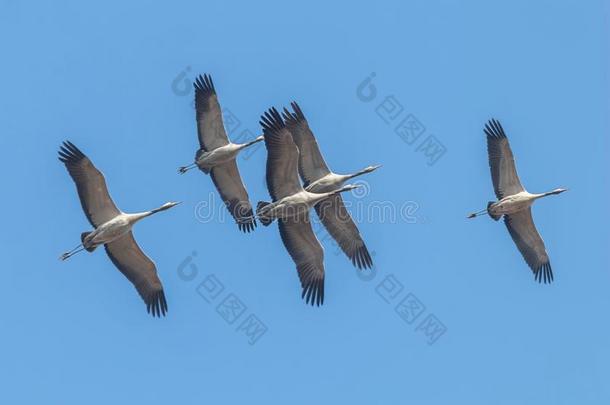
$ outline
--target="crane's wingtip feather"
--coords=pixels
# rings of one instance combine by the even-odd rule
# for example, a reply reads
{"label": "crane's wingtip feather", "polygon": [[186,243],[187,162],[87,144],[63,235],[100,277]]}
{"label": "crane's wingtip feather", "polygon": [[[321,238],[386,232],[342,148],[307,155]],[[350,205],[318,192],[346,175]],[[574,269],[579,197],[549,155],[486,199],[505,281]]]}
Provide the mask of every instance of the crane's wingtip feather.
{"label": "crane's wingtip feather", "polygon": [[286,122],[287,126],[293,126],[299,124],[307,124],[307,121],[305,117],[303,112],[298,104],[294,100],[290,104],[294,112],[290,112],[287,108],[284,108],[283,113],[283,117]]}
{"label": "crane's wingtip feather", "polygon": [[166,316],[167,310],[168,312],[168,307],[165,295],[163,289],[153,293],[151,297],[147,300],[146,305],[147,309],[147,313],[151,314],[153,317],[157,317]]}
{"label": "crane's wingtip feather", "polygon": [[540,283],[549,284],[553,282],[554,278],[550,262],[548,262],[543,264],[536,269],[534,271],[535,280]]}
{"label": "crane's wingtip feather", "polygon": [[196,91],[196,96],[199,94],[206,96],[216,94],[215,87],[211,75],[205,73],[202,75],[198,75],[193,83],[193,85]]}
{"label": "crane's wingtip feather", "polygon": [[364,243],[363,244],[350,253],[352,254],[348,256],[354,266],[361,270],[364,269],[368,269],[372,268],[373,264],[372,258],[368,250],[368,249]]}
{"label": "crane's wingtip feather", "polygon": [[302,286],[302,291],[301,298],[304,299],[306,304],[313,306],[318,306],[323,305],[324,301],[324,278],[312,279],[305,281]]}
{"label": "crane's wingtip feather", "polygon": [[275,131],[275,132],[279,131],[284,128],[285,128],[285,124],[280,114],[275,107],[272,107],[264,113],[261,117],[261,121],[259,121],[265,133]]}
{"label": "crane's wingtip feather", "polygon": [[486,123],[484,127],[484,131],[488,138],[502,139],[507,137],[505,133],[502,126],[498,120],[493,118]]}
{"label": "crane's wingtip feather", "polygon": [[239,230],[245,233],[248,233],[253,232],[257,225],[256,220],[252,217],[248,218],[247,222],[241,222],[239,221],[237,222]]}
{"label": "crane's wingtip feather", "polygon": [[62,142],[62,144],[59,149],[58,153],[60,161],[65,164],[74,164],[86,158],[86,155],[77,147],[71,142],[66,140]]}

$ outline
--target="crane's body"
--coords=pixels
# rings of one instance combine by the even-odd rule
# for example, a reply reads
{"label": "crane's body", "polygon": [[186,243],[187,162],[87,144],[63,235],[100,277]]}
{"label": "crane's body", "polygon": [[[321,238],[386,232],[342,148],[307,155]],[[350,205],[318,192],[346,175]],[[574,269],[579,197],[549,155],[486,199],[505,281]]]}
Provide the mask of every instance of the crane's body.
{"label": "crane's body", "polygon": [[362,170],[352,174],[339,174],[331,172],[316,180],[308,184],[305,188],[305,190],[316,193],[323,193],[332,191],[341,188],[345,183],[354,178],[364,174],[370,173],[382,166],[380,164],[375,166],[370,166]]}
{"label": "crane's body", "polygon": [[344,185],[351,177],[348,175],[342,175],[331,172],[319,179],[307,185],[304,189],[310,192],[320,193],[327,192],[334,190]]}
{"label": "crane's body", "polygon": [[536,200],[551,195],[559,194],[564,191],[564,189],[556,189],[552,191],[539,194],[533,194],[526,191],[523,191],[516,194],[507,196],[495,202],[490,202],[486,211],[493,219],[498,219],[504,215],[513,214],[530,208]]}
{"label": "crane's body", "polygon": [[82,242],[83,247],[88,251],[92,251],[99,246],[109,243],[118,238],[131,231],[133,225],[136,221],[133,219],[134,215],[126,214],[123,213],[98,227],[92,231],[83,233]]}
{"label": "crane's body", "polygon": [[498,201],[491,204],[488,208],[489,216],[499,216],[511,214],[525,209],[530,207],[536,199],[541,198],[545,194],[530,194],[527,190],[519,193],[505,197]]}
{"label": "crane's body", "polygon": [[209,173],[213,168],[235,159],[239,152],[253,144],[264,140],[264,137],[260,136],[251,142],[240,144],[230,142],[229,144],[217,148],[210,151],[205,151],[203,148],[198,150],[195,157],[195,165],[205,173]]}
{"label": "crane's body", "polygon": [[358,188],[356,185],[348,185],[329,192],[315,193],[303,189],[294,194],[281,198],[280,200],[268,203],[264,202],[260,202],[257,207],[257,215],[263,224],[267,225],[275,219],[282,219],[297,217],[304,213],[308,213],[311,208],[321,201],[333,195]]}
{"label": "crane's body", "polygon": [[81,237],[83,248],[90,252],[101,245],[107,244],[123,236],[131,231],[134,224],[142,219],[161,211],[171,208],[180,203],[170,202],[154,210],[137,213],[124,213],[122,212],[110,220],[102,224],[90,232],[84,232]]}

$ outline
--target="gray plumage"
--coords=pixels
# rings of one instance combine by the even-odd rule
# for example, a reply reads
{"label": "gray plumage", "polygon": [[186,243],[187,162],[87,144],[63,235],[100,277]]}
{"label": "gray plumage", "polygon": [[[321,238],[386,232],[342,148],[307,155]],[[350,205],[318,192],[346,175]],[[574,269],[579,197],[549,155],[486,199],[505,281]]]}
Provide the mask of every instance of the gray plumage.
{"label": "gray plumage", "polygon": [[[337,194],[317,203],[314,208],[318,216],[329,233],[353,264],[359,268],[371,268],[373,263],[371,256],[355,223],[346,208],[342,196]],[[322,155],[316,139],[300,107],[296,102],[292,102],[293,113],[284,108],[283,116],[297,146],[299,151],[299,173],[306,186],[332,173]],[[345,176],[346,180],[351,177]]]}
{"label": "gray plumage", "polygon": [[485,125],[484,130],[486,136],[490,170],[494,189],[498,201],[488,203],[486,210],[471,214],[469,219],[486,212],[493,219],[497,221],[503,216],[505,224],[513,240],[526,262],[533,272],[536,280],[540,282],[549,283],[553,281],[553,272],[544,242],[537,230],[532,218],[531,207],[535,200],[550,195],[554,195],[564,192],[566,189],[556,189],[550,192],[539,194],[533,194],[526,191],[521,182],[517,173],[514,157],[506,135],[499,121],[492,119]]}
{"label": "gray plumage", "polygon": [[[224,126],[222,112],[211,76],[206,74],[197,77],[194,83],[196,117],[198,137],[201,149],[197,151],[195,161],[201,163],[196,165],[205,173],[211,175],[214,184],[227,208],[241,231],[250,232],[255,228],[256,223],[252,207],[249,201],[249,196],[241,177],[237,165],[236,158],[239,151],[253,142],[246,144],[234,144],[230,142]],[[217,156],[222,153],[227,157],[208,167],[202,163],[206,161],[206,157]]]}
{"label": "gray plumage", "polygon": [[[308,304],[320,306],[324,302],[324,254],[322,246],[313,232],[309,218],[309,212],[306,211],[292,217],[279,219],[278,224],[281,237],[285,247],[296,265],[302,289],[302,296]],[[297,167],[299,156],[299,152],[290,133],[276,109],[272,108],[261,117],[261,123],[268,152],[266,171],[266,179],[269,192],[274,202],[304,191],[300,181]]]}
{"label": "gray plumage", "polygon": [[[119,217],[128,217],[133,218],[138,215],[122,213],[116,206],[109,194],[103,174],[96,168],[88,157],[70,142],[66,140],[61,147],[59,153],[59,160],[64,163],[76,186],[81,204],[84,212],[92,226],[98,230]],[[167,311],[167,304],[162,285],[153,261],[143,253],[133,237],[131,230],[126,233],[104,244],[107,254],[115,265],[135,287],[145,303],[148,312],[155,316],[165,315]],[[97,248],[96,244],[87,245],[88,236],[94,232],[84,232],[81,237],[85,249],[91,252]],[[61,259],[66,259],[75,253],[65,254]],[[141,217],[151,215],[148,213],[142,213]],[[172,207],[176,203],[169,203]]]}

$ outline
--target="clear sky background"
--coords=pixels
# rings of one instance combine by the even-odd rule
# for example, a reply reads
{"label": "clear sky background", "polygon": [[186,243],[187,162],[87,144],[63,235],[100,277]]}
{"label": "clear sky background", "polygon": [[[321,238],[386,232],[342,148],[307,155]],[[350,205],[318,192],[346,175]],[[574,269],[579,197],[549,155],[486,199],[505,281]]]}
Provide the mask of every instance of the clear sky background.
{"label": "clear sky background", "polygon": [[[609,6],[605,1],[412,1],[378,1],[365,3],[285,2],[104,2],[97,4],[0,1],[1,74],[0,110],[3,186],[0,273],[0,402],[8,404],[200,404],[204,403],[371,404],[610,404],[610,275],[608,258]],[[364,192],[344,197],[353,206],[407,207],[408,217],[364,217],[359,227],[377,263],[374,272],[360,275],[329,240],[325,240],[326,303],[312,309],[301,300],[297,274],[274,226],[243,235],[220,209],[210,221],[201,202],[220,203],[210,179],[196,171],[180,177],[175,170],[193,159],[197,146],[190,80],[204,72],[212,73],[222,105],[241,122],[233,134],[260,132],[259,117],[267,108],[299,101],[330,165],[337,172],[351,172],[373,163],[384,168],[363,178]],[[153,319],[133,289],[101,250],[60,262],[57,256],[78,243],[80,233],[89,229],[70,177],[57,159],[57,147],[67,138],[80,147],[105,174],[113,198],[124,211],[148,210],[172,199],[185,203],[136,225],[136,240],[157,264],[170,306],[166,319]],[[466,215],[493,198],[482,125],[492,116],[500,119],[510,139],[522,181],[532,193],[566,186],[570,192],[538,202],[532,211],[552,261],[556,281],[551,286],[537,284],[502,223],[483,218],[468,222]],[[266,152],[262,147],[238,163],[253,203],[269,198],[264,182]],[[396,125],[410,113],[426,130],[410,145],[395,133]],[[432,134],[446,150],[433,166],[419,146]],[[197,291],[204,281],[225,287],[207,302]],[[224,304],[237,298],[244,311],[224,320]],[[398,313],[403,299],[421,305],[403,320]],[[259,320],[267,332],[247,336],[251,320]],[[431,321],[441,332],[426,334]],[[382,102],[393,95],[394,111]],[[357,90],[372,72],[374,81]]]}

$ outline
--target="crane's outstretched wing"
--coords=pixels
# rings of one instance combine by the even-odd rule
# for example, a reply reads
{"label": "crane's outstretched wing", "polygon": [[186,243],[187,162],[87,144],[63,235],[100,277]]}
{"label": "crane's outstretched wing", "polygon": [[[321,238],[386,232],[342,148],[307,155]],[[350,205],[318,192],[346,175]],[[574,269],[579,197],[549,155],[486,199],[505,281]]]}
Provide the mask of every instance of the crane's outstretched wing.
{"label": "crane's outstretched wing", "polygon": [[504,218],[505,223],[511,236],[525,260],[534,273],[536,280],[540,282],[549,283],[553,281],[553,274],[548,255],[547,254],[544,243],[534,224],[531,212],[531,207],[517,212],[513,214],[505,215]]}
{"label": "crane's outstretched wing", "polygon": [[337,194],[327,198],[315,205],[315,209],[318,216],[330,234],[335,240],[354,265],[361,269],[372,267],[372,259],[356,225],[347,210],[345,206],[341,195]]}
{"label": "crane's outstretched wing", "polygon": [[216,149],[229,143],[229,141],[224,127],[221,109],[218,100],[216,92],[210,75],[206,74],[197,77],[194,83],[195,93],[195,107],[199,141],[202,149],[209,151]]}
{"label": "crane's outstretched wing", "polygon": [[127,278],[136,288],[138,292],[146,304],[148,313],[158,317],[166,314],[168,307],[161,282],[158,277],[155,265],[150,258],[146,256],[137,244],[131,231],[121,237],[105,245],[106,251],[111,260],[115,265]]}
{"label": "crane's outstretched wing", "polygon": [[314,135],[310,129],[307,121],[302,111],[296,102],[292,102],[293,113],[284,108],[283,116],[287,127],[291,133],[296,144],[299,150],[299,172],[305,184],[305,186],[329,174],[330,170],[321,154],[318,144]]}
{"label": "crane's outstretched wing", "polygon": [[256,223],[249,197],[241,178],[235,158],[220,165],[214,166],[211,172],[212,179],[226,206],[238,225],[239,229],[245,232],[249,232],[253,230],[256,225]]}
{"label": "crane's outstretched wing", "polygon": [[279,219],[278,224],[281,237],[286,248],[296,265],[302,288],[302,296],[308,304],[320,306],[324,302],[324,280],[323,249],[313,231],[309,219],[309,213],[305,213],[288,219]]}
{"label": "crane's outstretched wing", "polygon": [[260,124],[262,125],[266,147],[268,151],[266,170],[266,179],[269,192],[274,201],[276,201],[284,197],[294,194],[303,190],[299,177],[297,168],[299,156],[299,152],[294,142],[291,134],[285,125],[279,113],[275,108],[270,108],[261,118]]}
{"label": "crane's outstretched wing", "polygon": [[69,141],[65,141],[61,147],[59,153],[59,160],[64,163],[68,171],[76,185],[80,201],[84,212],[92,226],[96,228],[106,222],[120,214],[120,210],[117,208],[109,194],[103,174],[95,167],[88,157]]}
{"label": "crane's outstretched wing", "polygon": [[497,198],[501,199],[509,195],[516,194],[524,190],[517,173],[514,158],[507,138],[499,121],[492,119],[485,126],[484,132],[487,136],[487,141],[489,161],[493,185]]}

